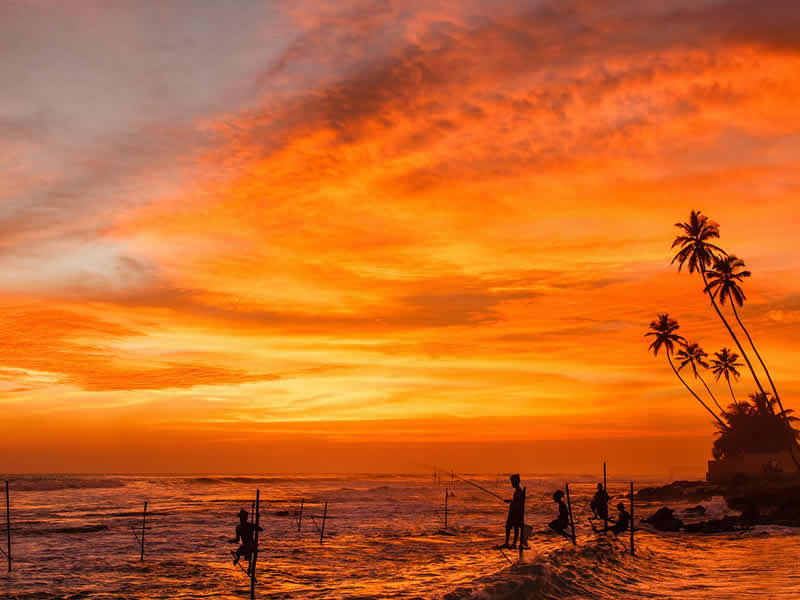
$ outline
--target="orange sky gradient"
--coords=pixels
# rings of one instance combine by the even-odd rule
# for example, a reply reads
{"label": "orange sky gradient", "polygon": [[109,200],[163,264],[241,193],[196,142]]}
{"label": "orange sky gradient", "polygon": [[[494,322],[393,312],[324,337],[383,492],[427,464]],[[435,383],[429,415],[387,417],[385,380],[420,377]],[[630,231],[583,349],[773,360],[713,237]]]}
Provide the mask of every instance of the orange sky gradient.
{"label": "orange sky gradient", "polygon": [[[636,2],[619,0],[550,2],[321,2],[306,0],[283,3],[170,3],[170,7],[96,3],[5,2],[0,11],[0,278],[0,472],[102,472],[419,471],[435,464],[464,471],[589,472],[607,458],[624,473],[703,475],[714,431],[708,415],[678,384],[663,357],[649,356],[644,332],[656,313],[667,311],[681,322],[681,333],[710,352],[732,344],[703,296],[701,280],[670,266],[674,224],[697,208],[721,224],[721,246],[743,258],[752,272],[742,313],[788,407],[800,408],[796,355],[800,347],[800,254],[797,250],[800,193],[800,7],[793,1]],[[744,372],[736,394],[755,391]],[[726,385],[713,387],[728,402]]]}

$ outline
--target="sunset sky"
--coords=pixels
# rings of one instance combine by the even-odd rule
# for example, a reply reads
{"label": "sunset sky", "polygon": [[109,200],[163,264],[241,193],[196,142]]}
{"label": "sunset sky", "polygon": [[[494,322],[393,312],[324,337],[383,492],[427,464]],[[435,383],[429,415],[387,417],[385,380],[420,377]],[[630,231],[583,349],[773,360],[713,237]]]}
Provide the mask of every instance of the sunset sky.
{"label": "sunset sky", "polygon": [[[647,354],[646,325],[664,310],[681,322],[680,332],[710,353],[732,343],[703,296],[701,280],[670,265],[675,225],[697,208],[721,224],[721,246],[743,258],[752,272],[742,313],[787,405],[800,410],[797,353],[800,348],[800,76],[800,7],[796,0],[664,1],[581,0],[512,2],[463,1],[57,2],[10,0],[0,10],[0,472],[107,471],[415,471],[434,464],[456,469],[587,472],[606,456],[625,472],[703,474],[714,430],[708,415],[680,386],[663,358]],[[745,373],[735,390],[744,397],[755,388]],[[722,402],[729,402],[727,386],[714,384]]]}

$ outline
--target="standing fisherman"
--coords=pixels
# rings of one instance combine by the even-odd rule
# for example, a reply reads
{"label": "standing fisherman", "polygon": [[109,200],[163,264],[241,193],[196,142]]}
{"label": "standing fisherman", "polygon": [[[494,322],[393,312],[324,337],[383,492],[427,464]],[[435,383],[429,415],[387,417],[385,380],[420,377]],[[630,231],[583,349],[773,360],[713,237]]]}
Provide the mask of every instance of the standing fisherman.
{"label": "standing fisherman", "polygon": [[[525,495],[523,490],[520,485],[520,478],[519,474],[512,474],[509,479],[514,490],[514,494],[511,500],[504,500],[509,506],[506,524],[505,541],[503,548],[516,548],[521,529],[524,525],[524,511]],[[514,531],[514,540],[512,545],[509,545],[509,540],[510,534],[512,527]],[[520,541],[521,545],[525,545],[524,535]]]}

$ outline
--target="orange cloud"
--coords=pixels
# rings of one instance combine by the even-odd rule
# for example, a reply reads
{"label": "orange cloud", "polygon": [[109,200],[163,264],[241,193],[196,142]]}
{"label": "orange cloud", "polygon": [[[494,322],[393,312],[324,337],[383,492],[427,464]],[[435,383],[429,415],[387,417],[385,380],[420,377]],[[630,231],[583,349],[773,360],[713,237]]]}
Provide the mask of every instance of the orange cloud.
{"label": "orange cloud", "polygon": [[[686,3],[681,10],[617,1],[515,4],[499,9],[480,2],[386,4],[294,2],[275,10],[292,33],[246,69],[233,60],[219,66],[220,92],[192,103],[179,92],[140,127],[95,139],[74,173],[43,165],[41,177],[21,168],[9,178],[20,195],[0,210],[0,292],[5,343],[0,346],[0,397],[16,414],[59,414],[75,426],[107,412],[141,426],[253,438],[289,432],[334,442],[489,441],[543,439],[661,436],[664,445],[681,432],[711,436],[708,421],[647,350],[643,330],[657,311],[670,310],[709,351],[729,342],[708,308],[697,279],[671,272],[672,224],[696,207],[722,222],[723,245],[745,258],[754,272],[744,313],[788,399],[800,390],[793,363],[800,261],[795,253],[800,134],[796,111],[799,16],[793,2],[775,2],[768,11],[753,1]],[[0,126],[15,135],[0,157],[44,138],[35,121],[15,119]],[[270,29],[266,20],[229,52],[244,63]]]}

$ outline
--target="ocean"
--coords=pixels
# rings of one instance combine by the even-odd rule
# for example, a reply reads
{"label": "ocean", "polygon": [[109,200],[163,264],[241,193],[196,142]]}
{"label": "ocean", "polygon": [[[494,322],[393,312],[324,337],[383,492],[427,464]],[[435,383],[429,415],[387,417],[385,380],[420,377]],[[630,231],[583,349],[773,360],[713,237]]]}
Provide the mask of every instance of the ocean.
{"label": "ocean", "polygon": [[[637,530],[635,557],[626,548],[628,541],[591,531],[588,502],[597,480],[588,477],[522,476],[527,492],[526,521],[535,528],[530,549],[522,555],[506,550],[507,560],[496,547],[504,536],[506,505],[493,496],[462,481],[415,475],[363,475],[229,476],[137,476],[97,475],[11,476],[12,554],[15,560],[10,575],[0,562],[0,597],[14,600],[73,599],[239,599],[249,597],[249,578],[230,559],[238,510],[250,508],[257,488],[260,492],[262,532],[256,591],[256,598],[430,599],[766,599],[797,600],[800,596],[800,530],[775,526],[758,527],[745,532],[710,535],[671,534]],[[569,481],[578,545],[544,530],[557,511],[550,496]],[[511,497],[512,489],[504,476],[469,475],[470,479],[502,497]],[[140,527],[143,502],[149,502],[144,562],[131,528]],[[703,503],[710,518],[733,513],[719,497]],[[627,500],[628,482],[611,480],[608,485],[614,503]],[[636,503],[636,522],[664,504]],[[323,544],[317,529],[326,501],[328,505]],[[442,524],[446,488],[448,492],[448,530]],[[296,516],[302,499],[304,507],[300,532]],[[682,511],[690,506],[669,505]]]}

